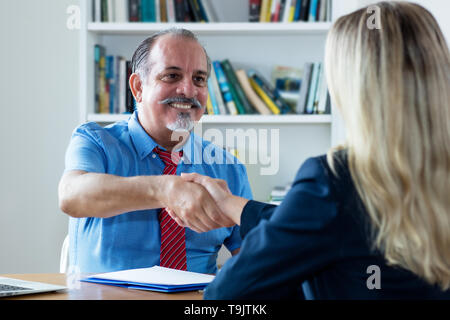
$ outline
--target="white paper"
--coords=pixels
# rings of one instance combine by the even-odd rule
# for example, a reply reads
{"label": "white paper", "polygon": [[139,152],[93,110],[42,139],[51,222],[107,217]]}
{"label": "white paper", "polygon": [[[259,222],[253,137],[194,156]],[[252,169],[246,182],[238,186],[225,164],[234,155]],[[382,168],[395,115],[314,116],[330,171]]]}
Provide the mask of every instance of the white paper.
{"label": "white paper", "polygon": [[179,285],[202,284],[211,282],[214,278],[214,276],[205,274],[173,269],[156,266],[148,268],[134,269],[113,272],[94,275],[89,278],[95,278],[128,282],[148,284],[168,285],[172,285],[174,286]]}

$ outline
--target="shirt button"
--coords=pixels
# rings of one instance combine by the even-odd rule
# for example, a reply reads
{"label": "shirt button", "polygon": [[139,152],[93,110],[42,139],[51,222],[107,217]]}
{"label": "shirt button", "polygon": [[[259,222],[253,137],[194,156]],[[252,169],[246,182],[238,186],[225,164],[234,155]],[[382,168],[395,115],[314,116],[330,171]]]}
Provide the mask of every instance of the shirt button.
{"label": "shirt button", "polygon": [[152,154],[152,158],[156,158],[156,155],[154,154]]}

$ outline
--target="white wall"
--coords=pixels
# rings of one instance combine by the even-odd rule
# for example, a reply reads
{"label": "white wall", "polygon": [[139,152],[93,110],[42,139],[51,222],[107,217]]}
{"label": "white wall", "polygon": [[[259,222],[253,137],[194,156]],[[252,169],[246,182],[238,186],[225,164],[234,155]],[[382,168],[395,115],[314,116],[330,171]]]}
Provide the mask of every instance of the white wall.
{"label": "white wall", "polygon": [[78,0],[1,0],[0,5],[0,37],[1,41],[0,60],[0,106],[1,110],[0,141],[0,273],[57,272],[59,268],[59,253],[63,239],[67,231],[67,217],[59,211],[57,199],[57,185],[64,167],[64,152],[69,141],[71,132],[78,122],[78,61],[79,33],[66,29],[67,7],[72,4],[78,4]]}

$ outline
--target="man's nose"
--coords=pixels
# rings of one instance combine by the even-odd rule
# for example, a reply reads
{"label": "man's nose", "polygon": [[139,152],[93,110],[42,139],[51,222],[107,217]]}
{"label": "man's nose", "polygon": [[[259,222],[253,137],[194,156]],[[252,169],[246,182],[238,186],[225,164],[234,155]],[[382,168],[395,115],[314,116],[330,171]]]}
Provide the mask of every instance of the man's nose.
{"label": "man's nose", "polygon": [[180,85],[177,88],[177,94],[182,95],[188,98],[193,98],[197,97],[198,92],[197,88],[191,79],[186,78],[178,84]]}

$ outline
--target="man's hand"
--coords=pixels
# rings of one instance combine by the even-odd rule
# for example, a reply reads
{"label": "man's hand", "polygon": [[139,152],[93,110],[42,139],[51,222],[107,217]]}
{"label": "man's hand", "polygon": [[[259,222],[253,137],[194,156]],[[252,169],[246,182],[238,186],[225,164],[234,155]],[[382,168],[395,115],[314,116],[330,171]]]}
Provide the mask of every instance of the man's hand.
{"label": "man's hand", "polygon": [[236,224],[231,219],[222,213],[215,200],[206,189],[202,185],[183,179],[178,176],[169,176],[165,188],[165,198],[163,201],[167,211],[174,220],[181,226],[188,227],[197,232],[204,232],[223,227],[230,227]]}
{"label": "man's hand", "polygon": [[182,173],[181,178],[189,182],[193,182],[202,185],[209,193],[216,202],[219,209],[231,220],[236,224],[240,224],[240,219],[242,211],[244,207],[248,200],[240,197],[234,196],[229,189],[226,182],[220,179],[216,179],[206,176],[195,173],[185,174],[187,173]]}

